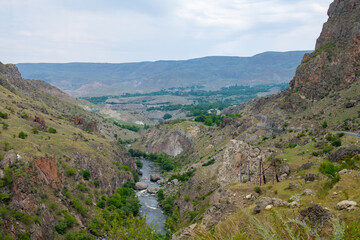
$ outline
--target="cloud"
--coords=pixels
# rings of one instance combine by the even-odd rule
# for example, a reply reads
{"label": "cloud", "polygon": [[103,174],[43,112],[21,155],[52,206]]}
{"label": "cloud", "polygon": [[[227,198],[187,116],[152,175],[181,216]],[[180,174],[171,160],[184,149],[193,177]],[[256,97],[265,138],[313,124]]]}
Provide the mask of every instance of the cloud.
{"label": "cloud", "polygon": [[323,24],[326,20],[326,12],[331,0],[317,0],[316,2],[308,0],[148,0],[119,1],[115,0],[51,0],[0,0],[0,21],[4,23],[0,29],[0,54],[2,62],[60,62],[79,61],[102,62],[118,62],[169,59],[184,59],[209,55],[233,55],[246,56],[269,50],[276,50],[280,51],[304,49],[312,49]]}

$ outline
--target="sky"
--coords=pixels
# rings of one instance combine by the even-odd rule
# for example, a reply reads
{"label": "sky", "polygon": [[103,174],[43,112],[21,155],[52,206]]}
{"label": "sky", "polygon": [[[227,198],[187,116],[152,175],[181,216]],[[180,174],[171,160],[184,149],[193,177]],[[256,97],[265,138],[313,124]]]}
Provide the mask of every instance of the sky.
{"label": "sky", "polygon": [[327,19],[327,10],[332,0],[142,0],[0,0],[0,61],[4,63],[37,62],[128,62],[187,59],[208,56],[250,56],[267,51],[313,50],[323,24]]}

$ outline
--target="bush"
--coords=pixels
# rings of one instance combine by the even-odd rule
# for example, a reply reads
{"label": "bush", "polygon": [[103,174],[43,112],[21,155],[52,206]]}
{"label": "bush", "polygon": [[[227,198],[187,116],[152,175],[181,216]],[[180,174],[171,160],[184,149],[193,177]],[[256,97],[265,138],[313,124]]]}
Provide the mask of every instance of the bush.
{"label": "bush", "polygon": [[81,173],[85,181],[86,179],[88,181],[90,177],[90,172],[87,170],[81,170]]}
{"label": "bush", "polygon": [[254,191],[259,194],[263,193],[262,192],[261,188],[259,186],[255,186],[257,187],[254,187]]}
{"label": "bush", "polygon": [[324,128],[327,128],[328,126],[327,120],[326,122],[325,120],[322,124],[323,129]]}
{"label": "bush", "polygon": [[160,202],[164,200],[164,198],[165,198],[163,189],[160,189],[157,193],[158,201]]}
{"label": "bush", "polygon": [[318,152],[312,152],[312,155],[316,157],[320,155],[319,154]]}
{"label": "bush", "polygon": [[138,168],[142,168],[143,166],[143,164],[141,160],[139,159],[137,159],[136,162],[136,164]]}
{"label": "bush", "polygon": [[69,177],[77,175],[76,174],[76,170],[70,166],[68,166],[64,164],[65,166],[65,175]]}
{"label": "bush", "polygon": [[184,194],[184,199],[186,202],[190,201],[190,197],[187,193],[185,196]]}
{"label": "bush", "polygon": [[172,115],[167,113],[165,115],[164,113],[163,119],[165,120],[173,118],[172,117]]}
{"label": "bush", "polygon": [[55,226],[55,230],[60,234],[62,235],[66,233],[67,227],[66,223],[64,221],[60,220],[60,222]]}
{"label": "bush", "polygon": [[33,135],[34,134],[38,134],[39,132],[38,128],[37,127],[33,127],[32,130]]}
{"label": "bush", "polygon": [[102,200],[98,202],[97,205],[98,207],[104,209],[106,205],[106,201],[104,200]]}
{"label": "bush", "polygon": [[72,207],[78,212],[82,215],[84,216],[87,212],[87,209],[83,207],[83,205],[81,203],[80,199],[76,198],[73,199]]}
{"label": "bush", "polygon": [[4,123],[2,127],[4,130],[7,130],[9,126],[9,124],[5,123]]}
{"label": "bush", "polygon": [[9,114],[5,113],[0,112],[0,118],[4,119],[8,119],[8,115]]}
{"label": "bush", "polygon": [[292,144],[288,147],[293,148],[294,148],[298,145],[296,144]]}
{"label": "bush", "polygon": [[335,147],[338,147],[342,145],[341,140],[339,139],[332,141],[331,145]]}
{"label": "bush", "polygon": [[201,165],[203,166],[205,166],[203,167],[211,165],[215,163],[215,159],[212,159],[207,162]]}
{"label": "bush", "polygon": [[48,132],[53,134],[57,133],[57,130],[54,128],[50,127],[49,129],[48,127]]}
{"label": "bush", "polygon": [[330,178],[331,178],[335,177],[338,172],[338,168],[332,163],[322,163],[320,166],[320,172],[324,174]]}
{"label": "bush", "polygon": [[22,139],[25,139],[27,136],[27,134],[22,131],[20,133],[19,131],[18,137]]}
{"label": "bush", "polygon": [[10,143],[9,142],[5,142],[3,143],[4,145],[4,151],[8,151],[10,147]]}

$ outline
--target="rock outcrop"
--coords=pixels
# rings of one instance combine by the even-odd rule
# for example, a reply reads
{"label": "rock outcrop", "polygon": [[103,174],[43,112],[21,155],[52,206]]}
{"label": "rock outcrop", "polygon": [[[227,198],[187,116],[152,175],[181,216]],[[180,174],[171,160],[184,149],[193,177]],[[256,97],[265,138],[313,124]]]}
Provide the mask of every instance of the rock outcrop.
{"label": "rock outcrop", "polygon": [[37,171],[39,180],[45,182],[45,184],[49,185],[53,188],[59,188],[63,180],[63,178],[60,174],[59,175],[57,170],[55,156],[51,157],[52,158],[44,157],[36,158],[33,162],[33,166]]}
{"label": "rock outcrop", "polygon": [[290,89],[299,92],[301,96],[311,99],[319,99],[323,97],[333,90],[340,90],[359,80],[360,76],[360,27],[358,23],[360,22],[360,3],[356,0],[335,0],[330,6],[328,13],[329,19],[324,25],[322,32],[316,43],[315,52],[305,55],[300,66],[297,68],[296,75],[290,83]]}

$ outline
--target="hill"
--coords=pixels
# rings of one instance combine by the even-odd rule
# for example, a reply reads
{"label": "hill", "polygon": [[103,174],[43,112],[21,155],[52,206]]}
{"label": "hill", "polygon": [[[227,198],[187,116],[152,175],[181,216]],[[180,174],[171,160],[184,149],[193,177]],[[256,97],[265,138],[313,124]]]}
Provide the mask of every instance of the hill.
{"label": "hill", "polygon": [[[133,229],[137,227],[146,232],[147,228],[146,223],[132,217],[138,215],[140,206],[133,190],[134,180],[138,179],[136,162],[119,142],[114,140],[119,136],[126,135],[129,131],[120,128],[97,115],[83,110],[87,103],[74,99],[47,83],[41,81],[27,80],[22,78],[15,65],[0,63],[0,165],[0,239],[95,239],[95,236],[115,236],[122,239],[122,229]],[[99,209],[103,209],[112,220],[121,220],[111,233],[113,223],[104,219]],[[152,235],[153,230],[149,229],[148,236]],[[84,231],[85,227],[92,230]]]}
{"label": "hill", "polygon": [[300,62],[302,57],[308,51],[295,51],[293,52],[268,52],[256,55],[252,57],[207,57],[182,61],[165,61],[111,64],[107,63],[19,63],[17,66],[24,78],[43,80],[69,93],[74,96],[92,96],[113,95],[125,92],[146,92],[175,87],[189,87],[197,85],[203,86],[207,89],[219,89],[222,87],[233,85],[249,85],[272,84],[288,82],[293,76],[296,68]]}

